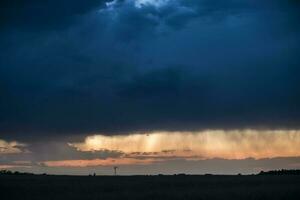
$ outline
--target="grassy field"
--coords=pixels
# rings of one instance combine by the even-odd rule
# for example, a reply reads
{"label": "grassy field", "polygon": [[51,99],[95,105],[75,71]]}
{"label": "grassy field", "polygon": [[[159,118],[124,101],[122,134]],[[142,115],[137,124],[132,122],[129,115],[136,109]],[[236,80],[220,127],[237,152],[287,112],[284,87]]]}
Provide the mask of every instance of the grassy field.
{"label": "grassy field", "polygon": [[217,199],[262,200],[271,199],[300,200],[300,175],[283,175],[239,176],[144,176],[130,176],[126,177],[118,176],[114,177],[104,176],[89,177],[71,176],[54,176],[20,175],[0,175],[0,200],[23,200],[28,199],[33,200],[37,199],[41,200],[46,199],[61,200],[72,199],[101,199],[105,200],[118,199],[139,199],[146,200],[151,199],[156,200],[160,199],[165,200],[172,199],[195,199],[199,200],[203,199]]}

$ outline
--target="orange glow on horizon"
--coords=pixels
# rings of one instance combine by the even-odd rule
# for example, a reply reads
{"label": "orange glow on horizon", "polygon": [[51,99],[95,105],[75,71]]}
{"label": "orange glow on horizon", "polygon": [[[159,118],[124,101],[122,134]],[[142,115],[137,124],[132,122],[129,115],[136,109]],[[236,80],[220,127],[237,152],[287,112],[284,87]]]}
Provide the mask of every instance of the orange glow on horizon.
{"label": "orange glow on horizon", "polygon": [[69,160],[53,161],[49,161],[43,162],[43,164],[49,167],[86,167],[105,166],[124,165],[142,165],[149,164],[160,161],[156,159],[143,159],[143,160],[131,158],[109,158],[107,159],[103,159],[83,160]]}

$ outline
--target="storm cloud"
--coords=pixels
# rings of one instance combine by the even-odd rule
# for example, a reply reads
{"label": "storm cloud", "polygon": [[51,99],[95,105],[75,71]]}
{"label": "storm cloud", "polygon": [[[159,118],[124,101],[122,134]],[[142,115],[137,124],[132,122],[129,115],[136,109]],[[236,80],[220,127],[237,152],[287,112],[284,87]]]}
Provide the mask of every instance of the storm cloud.
{"label": "storm cloud", "polygon": [[98,0],[88,1],[42,1],[31,0],[26,2],[14,1],[2,1],[0,7],[1,18],[0,39],[1,44],[0,67],[0,138],[27,141],[78,135],[83,136],[95,132],[109,135],[152,130],[183,131],[209,129],[299,129],[300,113],[299,69],[300,59],[299,1],[269,0],[258,1],[242,0],[179,0],[158,2],[125,0],[104,1]]}

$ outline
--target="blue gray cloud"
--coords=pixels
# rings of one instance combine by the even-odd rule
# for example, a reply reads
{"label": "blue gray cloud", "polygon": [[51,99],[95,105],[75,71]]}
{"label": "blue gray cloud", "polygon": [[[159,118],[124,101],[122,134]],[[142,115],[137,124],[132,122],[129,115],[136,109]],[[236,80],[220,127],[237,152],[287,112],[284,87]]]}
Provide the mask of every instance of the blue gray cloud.
{"label": "blue gray cloud", "polygon": [[266,0],[262,1],[214,0],[186,0],[168,1],[160,6],[149,3],[136,5],[134,1],[45,1],[1,1],[0,39],[1,43],[0,68],[0,136],[7,139],[36,140],[43,138],[67,137],[71,135],[83,135],[92,132],[101,132],[105,134],[127,133],[131,131],[150,130],[244,129],[249,128],[278,129],[276,128],[299,129],[299,119],[300,95],[298,86],[300,34],[299,25],[299,5],[298,1]]}

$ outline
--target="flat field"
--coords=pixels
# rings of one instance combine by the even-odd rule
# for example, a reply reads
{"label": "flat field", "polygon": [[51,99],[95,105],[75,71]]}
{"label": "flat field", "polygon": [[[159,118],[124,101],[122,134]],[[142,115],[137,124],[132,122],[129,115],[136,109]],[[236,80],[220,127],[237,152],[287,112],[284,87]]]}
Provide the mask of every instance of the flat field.
{"label": "flat field", "polygon": [[102,200],[122,199],[127,200],[135,199],[150,200],[191,199],[203,200],[208,199],[215,200],[219,199],[240,200],[276,200],[280,199],[289,200],[300,200],[300,175],[262,175],[240,176],[216,176],[212,175],[194,176],[185,175],[169,176],[99,176],[92,177],[86,176],[57,176],[35,175],[0,175],[0,200],[40,200],[47,199],[59,200],[78,199],[87,200],[92,199]]}

